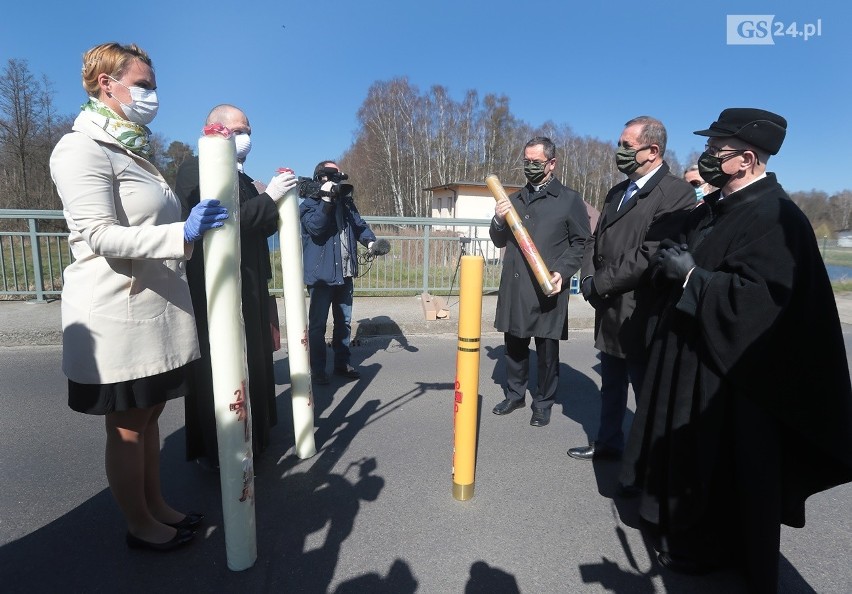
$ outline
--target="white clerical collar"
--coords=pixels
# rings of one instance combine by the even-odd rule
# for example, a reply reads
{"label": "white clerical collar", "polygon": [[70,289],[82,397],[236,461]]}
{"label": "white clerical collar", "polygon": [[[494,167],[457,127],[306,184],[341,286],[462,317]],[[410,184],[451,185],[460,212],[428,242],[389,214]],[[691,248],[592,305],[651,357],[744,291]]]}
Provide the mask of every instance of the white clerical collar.
{"label": "white clerical collar", "polygon": [[751,180],[744,185],[730,193],[726,195],[720,192],[720,196],[719,200],[722,200],[728,196],[729,196],[736,192],[741,190],[758,181],[766,177],[766,172],[764,171],[763,173],[756,177]]}
{"label": "white clerical collar", "polygon": [[546,181],[541,184],[537,186],[533,185],[534,191],[536,193],[540,191],[544,188],[549,185],[554,178],[552,174]]}

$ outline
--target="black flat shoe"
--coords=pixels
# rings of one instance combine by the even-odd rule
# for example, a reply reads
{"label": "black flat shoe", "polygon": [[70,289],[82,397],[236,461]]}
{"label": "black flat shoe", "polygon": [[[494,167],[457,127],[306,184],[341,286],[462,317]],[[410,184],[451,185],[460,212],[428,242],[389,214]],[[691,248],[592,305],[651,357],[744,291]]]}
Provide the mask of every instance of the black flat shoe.
{"label": "black flat shoe", "polygon": [[167,525],[175,528],[179,530],[183,529],[195,531],[200,525],[204,517],[204,514],[195,512],[188,512],[181,521],[174,523],[164,523]]}
{"label": "black flat shoe", "polygon": [[143,540],[127,532],[126,537],[126,541],[128,548],[132,549],[149,550],[163,552],[171,551],[191,541],[194,535],[190,530],[178,529],[174,537],[169,541],[162,543],[155,543]]}

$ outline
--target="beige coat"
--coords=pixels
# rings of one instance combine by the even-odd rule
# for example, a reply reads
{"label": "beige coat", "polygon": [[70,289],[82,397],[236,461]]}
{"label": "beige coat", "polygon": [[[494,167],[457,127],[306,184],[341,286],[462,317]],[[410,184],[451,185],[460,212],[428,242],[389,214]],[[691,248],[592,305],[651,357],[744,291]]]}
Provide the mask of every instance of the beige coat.
{"label": "beige coat", "polygon": [[153,164],[127,150],[84,114],[77,117],[72,131],[59,141],[50,158],[51,174],[63,204],[74,261],[65,269],[62,297],[63,371],[68,378],[79,383],[104,384],[150,376],[180,367],[199,356],[193,313],[185,272],[185,261],[191,254],[191,246],[184,243],[179,201]]}

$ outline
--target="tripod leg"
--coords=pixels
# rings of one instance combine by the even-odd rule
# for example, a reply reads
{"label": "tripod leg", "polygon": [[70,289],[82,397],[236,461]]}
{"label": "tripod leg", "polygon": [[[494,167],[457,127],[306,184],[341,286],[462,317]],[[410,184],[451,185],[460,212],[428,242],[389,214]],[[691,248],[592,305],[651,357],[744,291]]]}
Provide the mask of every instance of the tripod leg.
{"label": "tripod leg", "polygon": [[449,291],[449,295],[452,295],[452,290],[460,268],[462,256],[466,255],[465,243],[460,244],[460,251],[455,268],[451,282],[450,290]]}

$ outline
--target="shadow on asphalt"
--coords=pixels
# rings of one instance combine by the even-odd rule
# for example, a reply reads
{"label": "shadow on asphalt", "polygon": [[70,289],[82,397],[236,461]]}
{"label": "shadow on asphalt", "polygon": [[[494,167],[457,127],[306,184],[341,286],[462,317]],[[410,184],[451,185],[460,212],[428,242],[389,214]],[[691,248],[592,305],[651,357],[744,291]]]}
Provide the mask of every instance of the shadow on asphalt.
{"label": "shadow on asphalt", "polygon": [[[275,476],[257,486],[276,504],[258,524],[258,542],[265,541],[264,549],[269,560],[269,571],[264,584],[268,591],[295,592],[328,592],[338,562],[342,544],[351,532],[362,501],[375,501],[384,487],[385,480],[376,473],[377,465],[375,458],[364,458],[349,465],[343,473],[331,472],[357,434],[373,419],[386,413],[393,402],[383,405],[376,399],[361,401],[366,389],[382,366],[375,364],[360,367],[361,379],[347,384],[332,375],[332,384],[314,387],[317,454],[306,471],[292,472],[301,461],[291,451],[276,463]],[[414,593],[418,585],[407,563],[396,558],[392,563],[386,576],[370,573],[341,583],[334,592],[387,592]],[[286,431],[278,431],[287,444],[292,443],[292,411],[284,405],[279,412],[279,422]],[[333,404],[334,392],[345,389],[345,395],[325,418],[321,414]],[[289,404],[286,390],[278,402]],[[353,410],[358,402],[361,408]]]}
{"label": "shadow on asphalt", "polygon": [[351,340],[351,347],[360,351],[359,355],[366,359],[376,352],[383,350],[405,350],[411,352],[418,352],[418,348],[410,344],[397,322],[388,316],[375,316],[377,317],[358,320],[355,334]]}
{"label": "shadow on asphalt", "polygon": [[[287,389],[278,396],[279,424],[267,451],[255,458],[255,505],[257,548],[262,552],[253,568],[238,573],[227,569],[218,474],[185,461],[185,432],[183,428],[166,437],[161,454],[162,481],[169,500],[179,509],[204,510],[207,519],[191,545],[166,554],[127,550],[124,542],[124,522],[107,488],[49,524],[0,548],[0,572],[4,592],[137,592],[162,591],[323,592],[391,592],[405,594],[416,592],[418,585],[408,565],[399,558],[390,562],[386,576],[373,572],[343,582],[334,590],[330,589],[342,544],[351,532],[362,501],[376,501],[385,484],[372,456],[352,463],[341,473],[331,472],[352,440],[367,424],[415,397],[437,389],[448,389],[446,384],[424,384],[420,389],[381,405],[378,399],[359,401],[381,365],[363,367],[361,380],[349,384],[336,383],[321,388],[346,391],[327,418],[317,418],[316,437],[318,453],[305,471],[292,472],[299,461],[293,453],[292,411]],[[291,451],[277,461],[271,453],[278,451]],[[332,396],[316,390],[318,399]]]}
{"label": "shadow on asphalt", "polygon": [[[559,383],[554,405],[561,406],[562,414],[581,426],[591,441],[596,436],[599,423],[600,406],[599,387],[592,378],[561,361],[559,367]],[[505,392],[505,347],[500,345],[495,347],[485,346],[485,356],[495,362],[490,379]],[[537,388],[537,362],[535,350],[533,347],[530,352],[528,394],[533,394]],[[633,414],[628,409],[625,422],[632,422]],[[600,364],[594,367],[596,372],[600,373]]]}
{"label": "shadow on asphalt", "polygon": [[[363,502],[376,501],[386,485],[375,457],[356,459],[344,468],[336,467],[355,437],[370,424],[416,398],[438,391],[452,391],[452,383],[424,383],[388,401],[360,399],[383,366],[375,364],[364,367],[361,380],[348,383],[332,379],[332,384],[313,390],[318,409],[316,435],[318,454],[310,461],[299,461],[291,452],[278,459],[274,452],[290,452],[293,443],[292,412],[288,389],[278,394],[279,420],[268,450],[255,459],[257,540],[260,555],[254,567],[240,573],[227,570],[218,476],[184,460],[184,429],[180,429],[166,437],[161,455],[163,483],[169,500],[179,509],[206,511],[205,525],[192,545],[166,555],[128,550],[124,544],[125,524],[108,490],[104,489],[48,524],[0,547],[0,580],[3,592],[129,592],[190,591],[388,593],[412,594],[419,588],[408,562],[389,555],[383,572],[372,571],[351,578],[331,590],[331,583],[340,558],[341,547],[350,534]],[[662,580],[664,592],[689,592],[705,580],[673,574],[653,563],[645,568],[638,559],[654,558],[653,543],[643,534],[645,552],[632,550],[624,527],[639,524],[632,501],[612,497],[619,465],[613,463],[594,464],[600,494],[612,499],[614,537],[621,543],[628,565],[624,567],[607,558],[577,566],[583,581],[620,594],[654,592],[654,580]],[[597,426],[598,392],[593,380],[563,364],[560,391],[563,413],[581,424],[588,433]],[[478,560],[471,565],[465,593],[519,593],[514,575]],[[780,560],[780,593],[815,592],[783,554]],[[716,573],[708,577],[728,594],[744,593],[739,576]],[[18,505],[32,511],[34,525],[41,525],[36,504],[23,499]],[[38,472],[38,459],[32,459],[19,472]],[[79,464],[100,465],[102,460],[79,460]],[[33,494],[33,502],[44,500],[44,494]],[[319,406],[330,413],[322,419]],[[102,435],[91,435],[90,439],[100,442]],[[500,358],[500,348],[489,351]],[[61,501],[63,493],[49,495]],[[300,462],[306,469],[296,471]],[[64,471],[75,473],[71,465]]]}

